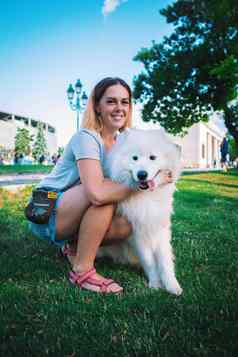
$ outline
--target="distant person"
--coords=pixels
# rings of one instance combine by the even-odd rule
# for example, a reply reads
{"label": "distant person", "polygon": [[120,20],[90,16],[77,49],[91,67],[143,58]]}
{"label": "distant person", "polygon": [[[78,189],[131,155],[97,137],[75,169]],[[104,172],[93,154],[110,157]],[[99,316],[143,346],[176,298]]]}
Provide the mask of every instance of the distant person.
{"label": "distant person", "polygon": [[4,162],[3,157],[0,157],[0,165],[4,165]]}
{"label": "distant person", "polygon": [[18,164],[22,165],[20,164],[23,164],[24,160],[24,156],[21,152],[21,154],[19,154],[18,163]]}
{"label": "distant person", "polygon": [[53,164],[55,165],[57,161],[57,156],[54,154],[53,154],[51,159]]}
{"label": "distant person", "polygon": [[228,149],[228,140],[224,137],[220,146],[221,160],[221,166],[224,172],[227,172],[228,165],[227,161]]}
{"label": "distant person", "polygon": [[41,154],[38,160],[39,164],[43,164],[45,160],[45,157],[43,153],[42,156]]}
{"label": "distant person", "polygon": [[17,153],[15,153],[14,158],[14,164],[18,164],[19,160],[19,154]]}

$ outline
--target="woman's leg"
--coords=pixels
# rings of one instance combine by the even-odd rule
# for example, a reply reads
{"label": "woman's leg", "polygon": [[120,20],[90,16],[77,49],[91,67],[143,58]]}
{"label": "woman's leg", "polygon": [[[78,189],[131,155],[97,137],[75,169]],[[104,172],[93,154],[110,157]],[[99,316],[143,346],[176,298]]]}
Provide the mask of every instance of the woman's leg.
{"label": "woman's leg", "polygon": [[64,192],[60,201],[56,214],[56,235],[57,239],[62,240],[68,240],[73,239],[72,237],[76,236],[77,238],[80,223],[84,214],[89,207],[90,203],[85,193],[83,185],[78,185],[71,188]]}
{"label": "woman's leg", "polygon": [[[68,240],[73,242],[77,241],[78,237],[80,223],[85,213],[90,206],[90,202],[89,202],[85,193],[82,185],[78,185],[64,192],[57,210],[56,221],[56,233],[57,239],[62,240]],[[108,244],[112,244],[118,240],[126,239],[131,233],[131,226],[125,218],[120,216],[114,216],[108,228],[105,235],[102,243]],[[91,225],[101,219],[100,214],[104,213],[102,207],[106,207],[106,206],[94,207],[93,212],[95,212],[95,215],[89,223]],[[110,208],[108,212],[110,216],[111,214]]]}
{"label": "woman's leg", "polygon": [[97,251],[103,240],[108,230],[111,223],[114,211],[114,205],[110,205],[98,206],[90,206],[82,218],[79,230],[79,233],[76,256],[74,260],[73,270],[77,272],[83,272],[87,271],[93,267],[96,256]]}
{"label": "woman's leg", "polygon": [[[78,232],[77,253],[73,263],[73,269],[77,272],[82,273],[93,267],[98,248],[104,239],[108,243],[115,239],[122,239],[127,237],[131,231],[130,225],[121,217],[115,217],[112,221],[113,214],[115,209],[114,205],[92,206],[88,200],[82,185],[70,189],[64,193],[57,210],[56,221],[56,233],[58,239],[66,239],[73,236]],[[97,274],[94,276],[100,278]]]}
{"label": "woman's leg", "polygon": [[130,223],[124,217],[116,215],[114,215],[112,219],[111,225],[110,225],[108,230],[106,233],[102,242],[102,245],[109,245],[116,244],[129,237],[132,233],[132,227]]}
{"label": "woman's leg", "polygon": [[86,289],[99,292],[105,291],[108,293],[119,293],[124,289],[112,280],[105,279],[93,270],[97,251],[105,236],[107,231],[113,233],[110,227],[115,208],[115,206],[111,204],[107,205],[101,206],[90,206],[82,218],[80,225],[78,242],[77,247],[77,252],[73,262],[73,270],[70,274],[70,280],[76,284],[79,278],[79,281],[90,274],[90,277],[78,284]]}
{"label": "woman's leg", "polygon": [[[101,245],[111,245],[120,243],[123,240],[128,238],[132,232],[132,228],[128,221],[123,217],[119,216],[113,216],[111,223],[101,243]],[[65,245],[62,251],[62,252],[67,258],[67,259],[73,268],[73,266],[77,250],[78,236],[74,235],[70,241]],[[97,219],[98,217],[98,211],[97,213]]]}

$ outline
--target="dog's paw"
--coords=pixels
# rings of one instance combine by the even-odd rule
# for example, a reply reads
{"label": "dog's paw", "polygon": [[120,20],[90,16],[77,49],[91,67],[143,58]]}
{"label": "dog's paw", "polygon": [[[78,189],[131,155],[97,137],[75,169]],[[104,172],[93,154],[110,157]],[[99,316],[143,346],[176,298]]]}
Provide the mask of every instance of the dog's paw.
{"label": "dog's paw", "polygon": [[160,282],[156,280],[157,281],[149,281],[148,285],[150,289],[151,288],[156,289],[162,288],[162,287]]}
{"label": "dog's paw", "polygon": [[172,284],[167,284],[167,286],[165,286],[166,290],[171,293],[178,296],[182,294],[183,290],[177,281]]}
{"label": "dog's paw", "polygon": [[171,289],[171,291],[170,292],[175,295],[179,296],[183,293],[183,289],[179,286],[178,287]]}

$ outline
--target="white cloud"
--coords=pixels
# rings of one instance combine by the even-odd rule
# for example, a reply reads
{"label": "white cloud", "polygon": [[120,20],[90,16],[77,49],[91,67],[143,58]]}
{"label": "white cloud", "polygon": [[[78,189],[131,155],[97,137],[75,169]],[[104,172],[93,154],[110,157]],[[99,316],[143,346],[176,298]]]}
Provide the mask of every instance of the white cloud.
{"label": "white cloud", "polygon": [[117,7],[123,3],[129,1],[127,0],[104,0],[103,9],[102,7],[102,12],[105,17],[110,13],[116,10]]}

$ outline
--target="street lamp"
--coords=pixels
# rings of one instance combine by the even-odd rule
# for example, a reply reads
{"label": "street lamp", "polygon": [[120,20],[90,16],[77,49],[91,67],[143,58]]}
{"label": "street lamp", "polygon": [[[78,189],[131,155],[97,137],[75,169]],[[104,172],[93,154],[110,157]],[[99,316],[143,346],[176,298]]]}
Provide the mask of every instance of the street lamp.
{"label": "street lamp", "polygon": [[[77,132],[79,129],[79,115],[81,111],[85,108],[88,97],[84,91],[82,93],[82,85],[80,80],[78,79],[74,87],[70,84],[67,90],[67,96],[69,103],[71,109],[77,113]],[[76,97],[74,101],[74,98],[76,92]]]}

